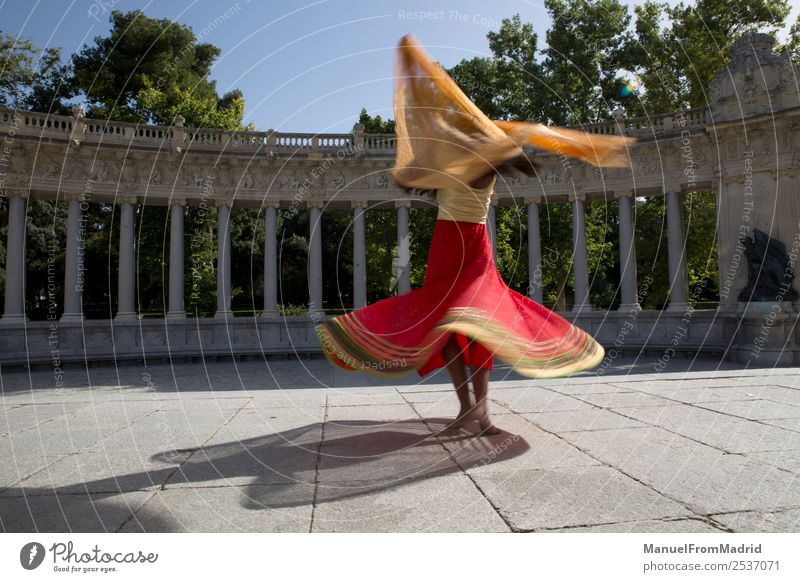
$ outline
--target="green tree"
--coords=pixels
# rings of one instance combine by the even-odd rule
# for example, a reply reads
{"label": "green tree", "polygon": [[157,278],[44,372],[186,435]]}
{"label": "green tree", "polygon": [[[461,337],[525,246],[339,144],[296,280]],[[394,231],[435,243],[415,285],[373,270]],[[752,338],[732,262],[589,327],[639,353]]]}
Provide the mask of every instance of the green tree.
{"label": "green tree", "polygon": [[[176,23],[168,19],[155,19],[145,16],[141,9],[129,12],[113,11],[110,17],[112,27],[108,37],[95,37],[93,46],[87,46],[72,57],[76,84],[84,94],[88,105],[87,116],[96,118],[149,123],[157,122],[159,112],[179,110],[187,91],[200,103],[213,99],[222,100],[216,95],[215,82],[209,79],[211,67],[220,53],[219,48],[207,43],[198,43],[190,27]],[[147,89],[164,94],[163,102],[146,93],[145,104],[140,101],[141,93]],[[159,101],[159,110],[154,112],[148,105],[154,101]]]}
{"label": "green tree", "polygon": [[799,14],[795,21],[792,25],[790,29],[787,41],[784,46],[779,48],[789,53],[794,63],[800,63],[800,16]]}
{"label": "green tree", "polygon": [[70,106],[67,102],[76,95],[76,90],[72,82],[69,65],[62,62],[60,48],[39,49],[28,39],[14,37],[0,32],[0,106],[58,114],[70,114]]}
{"label": "green tree", "polygon": [[366,108],[362,108],[357,123],[363,126],[365,133],[386,134],[391,134],[395,132],[395,122],[391,119],[384,120],[380,115],[372,116],[369,115]]}
{"label": "green tree", "polygon": [[657,197],[637,198],[635,206],[635,238],[638,282],[641,298],[641,304],[644,309],[662,309],[667,303],[669,291],[668,258],[667,251],[665,197]]}
{"label": "green tree", "polygon": [[393,262],[397,255],[397,215],[393,209],[371,209],[367,212],[366,229],[366,236],[367,300],[371,303],[391,296],[395,290],[396,282],[396,277],[393,271]]}
{"label": "green tree", "polygon": [[323,258],[323,290],[327,312],[338,313],[351,310],[354,298],[353,293],[354,274],[353,269],[353,212],[345,209],[334,209],[325,211],[322,222]]}
{"label": "green tree", "polygon": [[547,48],[543,50],[544,58],[542,65],[548,93],[543,119],[558,125],[571,125],[608,119],[612,110],[620,104],[619,89],[623,81],[620,75],[621,69],[632,66],[629,52],[625,48],[631,38],[628,29],[630,18],[626,7],[617,0],[545,0],[545,5],[553,21],[551,28],[547,32]]}
{"label": "green tree", "polygon": [[410,273],[410,280],[412,287],[422,286],[427,268],[430,244],[438,211],[434,202],[421,208],[409,208],[409,217],[410,247],[411,252]]}
{"label": "green tree", "polygon": [[635,70],[643,81],[644,99],[650,107],[650,113],[707,105],[708,84],[730,61],[728,50],[731,44],[745,32],[756,31],[775,33],[785,27],[791,6],[788,0],[755,0],[744,3],[733,0],[699,0],[694,4],[680,3],[674,6],[664,3],[647,2],[635,9],[637,17],[636,37],[631,40],[630,51],[637,55]]}
{"label": "green tree", "polygon": [[[278,302],[284,310],[299,308],[301,312],[305,312],[309,303],[308,282],[308,266],[309,246],[308,242],[309,226],[309,213],[289,210],[279,212],[277,232],[279,272]],[[327,244],[323,237],[323,245]]]}
{"label": "green tree", "polygon": [[474,57],[468,60],[463,60],[448,70],[449,75],[480,109],[488,116],[495,119],[504,119],[508,117],[509,105],[499,92],[501,88],[497,63],[494,58],[480,57]]}

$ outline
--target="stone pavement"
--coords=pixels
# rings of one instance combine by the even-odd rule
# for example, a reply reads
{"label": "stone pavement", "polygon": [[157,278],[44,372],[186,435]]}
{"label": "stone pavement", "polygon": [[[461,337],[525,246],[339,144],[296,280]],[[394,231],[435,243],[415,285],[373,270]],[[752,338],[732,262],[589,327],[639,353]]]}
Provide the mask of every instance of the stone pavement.
{"label": "stone pavement", "polygon": [[586,373],[567,379],[533,380],[520,377],[501,366],[491,373],[491,409],[503,434],[483,438],[468,430],[439,432],[457,408],[454,393],[442,371],[421,381],[416,375],[392,382],[340,371],[320,359],[83,368],[68,368],[62,389],[56,389],[51,371],[0,371],[0,529],[9,532],[337,531],[800,532],[800,368],[748,369],[711,361],[672,360],[664,373],[654,372],[655,358],[619,360],[604,374]]}

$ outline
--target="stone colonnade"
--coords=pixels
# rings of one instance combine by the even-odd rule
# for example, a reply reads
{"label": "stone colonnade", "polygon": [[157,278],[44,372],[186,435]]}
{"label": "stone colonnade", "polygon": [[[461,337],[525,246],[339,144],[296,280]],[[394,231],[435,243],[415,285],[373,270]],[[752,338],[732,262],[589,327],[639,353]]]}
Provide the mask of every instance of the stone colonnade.
{"label": "stone colonnade", "polygon": [[[25,225],[25,197],[12,194],[9,198],[7,256],[4,309],[0,324],[24,321]],[[66,196],[68,203],[68,223],[66,249],[64,312],[61,321],[80,321],[83,317],[81,305],[81,291],[84,284],[81,247],[86,237],[82,216],[88,203],[78,195]],[[118,309],[114,320],[131,320],[137,317],[135,302],[135,243],[134,222],[137,200],[133,195],[117,198],[120,235],[118,282]],[[666,192],[670,290],[670,311],[689,310],[687,272],[681,191]],[[619,229],[621,276],[621,310],[638,309],[634,221],[635,191],[615,192],[619,207]],[[186,199],[172,199],[170,206],[170,232],[168,306],[166,316],[170,321],[186,318],[184,306],[184,223]],[[589,300],[590,277],[586,249],[585,195],[571,196],[575,300],[573,312],[591,311]],[[230,215],[235,209],[231,200],[218,200],[217,247],[217,304],[215,319],[231,317],[231,256]],[[320,318],[323,310],[323,274],[321,228],[324,218],[322,201],[311,201],[306,204],[310,217],[308,271],[309,277],[309,315]],[[265,203],[264,290],[263,317],[278,316],[277,200]],[[541,235],[539,220],[541,196],[524,198],[528,216],[528,235],[529,297],[538,302],[543,301]],[[354,259],[354,308],[366,305],[366,229],[367,201],[353,201]],[[410,291],[410,265],[409,200],[396,200],[398,255],[396,266],[397,293]],[[495,243],[495,201],[490,207],[487,224],[493,247]]]}

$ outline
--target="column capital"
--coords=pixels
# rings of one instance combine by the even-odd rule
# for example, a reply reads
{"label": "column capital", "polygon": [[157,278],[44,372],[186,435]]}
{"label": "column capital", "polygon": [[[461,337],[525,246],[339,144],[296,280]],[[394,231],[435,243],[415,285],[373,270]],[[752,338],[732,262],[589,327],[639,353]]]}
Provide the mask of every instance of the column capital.
{"label": "column capital", "polygon": [[496,195],[492,195],[490,199],[490,204],[495,207],[497,207],[499,204],[499,199]]}
{"label": "column capital", "polygon": [[29,198],[30,193],[28,189],[14,188],[9,188],[5,190],[6,196],[10,198],[13,197],[25,198],[25,199]]}
{"label": "column capital", "polygon": [[137,204],[138,200],[137,196],[133,195],[126,195],[124,196],[118,196],[116,199],[116,203],[121,204],[128,203],[133,204]]}
{"label": "column capital", "polygon": [[68,202],[77,202],[81,201],[81,195],[80,193],[72,192],[67,192],[69,193],[65,193],[62,197],[63,201]]}
{"label": "column capital", "polygon": [[541,203],[543,199],[543,195],[532,195],[524,197],[524,202],[526,205],[533,204],[539,204]]}
{"label": "column capital", "polygon": [[395,200],[394,204],[396,209],[397,208],[410,208],[411,206],[411,200],[405,199],[401,199],[403,200]]}
{"label": "column capital", "polygon": [[313,208],[317,208],[322,209],[325,205],[325,201],[321,199],[309,199],[306,203],[306,207],[309,209]]}
{"label": "column capital", "polygon": [[280,201],[278,200],[265,200],[263,204],[265,208],[271,208],[278,209],[280,206]]}
{"label": "column capital", "polygon": [[369,202],[365,200],[353,200],[350,204],[352,209],[362,208],[360,209],[365,209],[369,206]]}
{"label": "column capital", "polygon": [[222,207],[226,207],[231,208],[233,205],[233,200],[234,199],[230,198],[221,197],[214,200],[214,206],[218,208]]}
{"label": "column capital", "polygon": [[184,198],[172,198],[169,203],[170,206],[187,206],[187,200]]}
{"label": "column capital", "polygon": [[613,191],[613,195],[615,199],[628,198],[635,198],[636,194],[634,190],[626,190],[622,191]]}
{"label": "column capital", "polygon": [[586,202],[587,197],[585,192],[573,192],[569,194],[568,198],[570,202],[575,202],[577,201],[582,202]]}

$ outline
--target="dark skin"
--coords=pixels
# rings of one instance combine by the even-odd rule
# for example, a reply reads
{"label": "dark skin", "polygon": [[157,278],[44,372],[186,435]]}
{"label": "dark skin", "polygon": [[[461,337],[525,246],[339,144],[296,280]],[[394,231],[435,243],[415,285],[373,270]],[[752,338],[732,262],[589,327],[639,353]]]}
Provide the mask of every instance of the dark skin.
{"label": "dark skin", "polygon": [[[442,355],[446,363],[446,367],[454,385],[460,406],[459,413],[455,420],[448,424],[448,428],[460,428],[471,422],[478,421],[482,434],[489,435],[499,434],[501,431],[493,425],[489,416],[486,402],[488,391],[489,369],[471,366],[467,367],[456,339],[455,335],[451,334],[450,338],[442,350]],[[470,188],[485,188],[490,184],[496,172],[491,172],[469,183]],[[469,382],[472,382],[475,403],[473,406],[470,400]]]}

